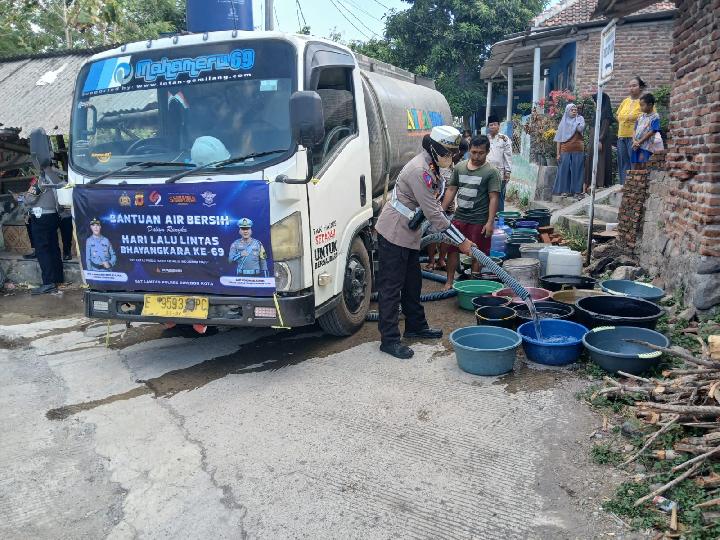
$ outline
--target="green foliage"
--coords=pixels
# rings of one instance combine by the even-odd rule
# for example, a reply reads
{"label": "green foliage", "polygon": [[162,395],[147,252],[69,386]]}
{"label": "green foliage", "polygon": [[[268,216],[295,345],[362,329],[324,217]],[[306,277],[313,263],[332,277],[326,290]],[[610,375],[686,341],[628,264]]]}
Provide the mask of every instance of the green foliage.
{"label": "green foliage", "polygon": [[22,0],[0,0],[0,55],[12,55],[70,48],[90,47],[157,38],[164,33],[174,33],[185,29],[185,0],[48,0],[41,2]]}
{"label": "green foliage", "polygon": [[655,90],[653,93],[656,99],[656,108],[661,120],[661,130],[663,133],[667,133],[669,126],[669,107],[671,88],[669,85],[664,85]]}
{"label": "green foliage", "polygon": [[621,453],[613,449],[609,443],[602,443],[594,446],[591,450],[591,459],[597,464],[604,465],[608,464],[617,465],[623,462],[623,458]]}
{"label": "green foliage", "polygon": [[465,115],[477,111],[485,97],[485,87],[480,78],[480,69],[489,55],[491,46],[507,34],[525,30],[532,18],[543,10],[546,0],[485,0],[474,2],[459,0],[407,0],[410,5],[409,9],[391,13],[386,20],[385,40],[372,40],[365,44],[355,44],[354,48],[359,52],[394,64],[420,75],[435,79],[437,87],[446,97],[454,115]]}
{"label": "green foliage", "polygon": [[565,244],[573,250],[581,252],[585,251],[587,248],[587,236],[580,231],[570,230],[562,228],[559,228],[558,231],[564,239],[567,244]]}
{"label": "green foliage", "polygon": [[519,112],[525,115],[530,113],[532,109],[532,103],[526,102],[522,102],[524,103],[520,103],[516,106]]}

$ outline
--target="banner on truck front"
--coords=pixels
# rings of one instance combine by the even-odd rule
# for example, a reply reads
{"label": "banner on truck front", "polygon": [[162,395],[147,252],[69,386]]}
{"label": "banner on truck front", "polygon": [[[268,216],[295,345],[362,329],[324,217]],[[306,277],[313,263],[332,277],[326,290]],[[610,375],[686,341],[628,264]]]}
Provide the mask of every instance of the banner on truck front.
{"label": "banner on truck front", "polygon": [[75,186],[73,196],[74,214],[84,276],[88,284],[95,290],[204,293],[243,296],[270,296],[276,291],[270,237],[269,186],[265,181],[254,181],[140,185],[111,185]]}

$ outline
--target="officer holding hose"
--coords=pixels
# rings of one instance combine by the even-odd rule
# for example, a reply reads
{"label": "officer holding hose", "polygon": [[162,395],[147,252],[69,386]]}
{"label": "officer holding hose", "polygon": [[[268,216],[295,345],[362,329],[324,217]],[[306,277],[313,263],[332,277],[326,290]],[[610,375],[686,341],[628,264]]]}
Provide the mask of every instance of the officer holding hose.
{"label": "officer holding hose", "polygon": [[422,141],[422,151],[403,168],[398,177],[389,201],[383,208],[376,224],[379,252],[379,271],[377,280],[379,296],[379,330],[381,334],[381,351],[401,359],[412,358],[414,351],[402,343],[398,324],[399,318],[398,307],[401,306],[406,319],[404,337],[410,339],[415,338],[438,339],[442,337],[442,330],[429,327],[420,298],[422,286],[422,276],[419,259],[419,251],[422,237],[418,212],[422,212],[436,230],[444,233],[459,245],[459,251],[469,255],[473,245],[448,219],[443,213],[440,200],[436,199],[433,187],[439,180],[440,169],[451,167],[453,154],[458,151],[461,136],[458,130],[450,126],[436,126]]}

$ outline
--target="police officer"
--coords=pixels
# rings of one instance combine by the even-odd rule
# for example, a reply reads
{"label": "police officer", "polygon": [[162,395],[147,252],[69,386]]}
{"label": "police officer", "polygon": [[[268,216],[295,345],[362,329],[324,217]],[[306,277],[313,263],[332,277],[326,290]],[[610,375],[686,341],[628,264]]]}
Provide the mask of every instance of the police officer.
{"label": "police officer", "polygon": [[437,339],[442,337],[442,330],[429,327],[420,299],[422,280],[419,258],[419,251],[422,233],[420,227],[411,230],[410,222],[420,209],[436,230],[443,232],[459,244],[460,251],[468,255],[473,244],[456,229],[442,212],[441,202],[436,198],[434,188],[440,181],[440,169],[451,167],[454,152],[458,151],[461,136],[458,130],[450,126],[436,126],[422,140],[422,151],[403,168],[398,177],[390,199],[383,208],[375,227],[378,234],[379,260],[378,282],[381,343],[380,350],[401,359],[411,358],[414,353],[411,348],[401,343],[398,321],[399,317],[398,307],[401,306],[406,319],[404,337]]}
{"label": "police officer", "polygon": [[247,218],[241,218],[238,223],[241,238],[234,241],[230,247],[229,256],[229,262],[237,263],[237,275],[260,277],[268,277],[267,259],[267,255],[263,245],[259,240],[252,238],[252,231],[253,221]]}
{"label": "police officer", "polygon": [[92,236],[86,240],[86,266],[87,270],[98,271],[107,271],[116,265],[117,258],[113,248],[109,240],[105,237],[101,235],[101,221],[97,218],[93,218],[90,223],[90,227],[92,232]]}

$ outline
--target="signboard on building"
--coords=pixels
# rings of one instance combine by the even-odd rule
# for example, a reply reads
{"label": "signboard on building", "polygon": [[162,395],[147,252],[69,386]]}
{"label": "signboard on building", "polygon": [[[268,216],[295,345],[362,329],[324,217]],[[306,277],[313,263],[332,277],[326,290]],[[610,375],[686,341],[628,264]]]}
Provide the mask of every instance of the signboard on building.
{"label": "signboard on building", "polygon": [[601,35],[600,65],[599,74],[599,84],[603,85],[610,81],[613,74],[614,62],[615,44],[616,26],[613,24],[604,30]]}

